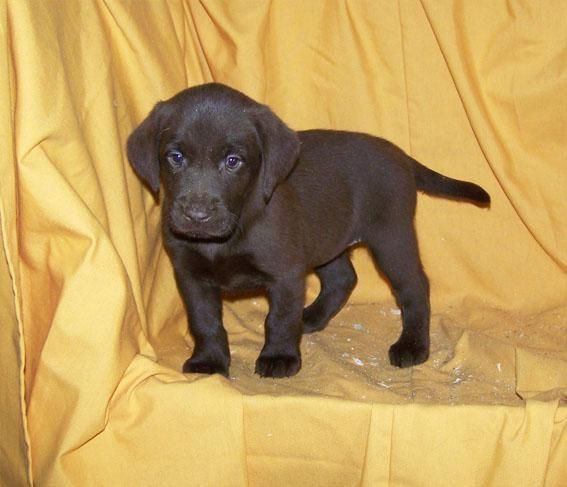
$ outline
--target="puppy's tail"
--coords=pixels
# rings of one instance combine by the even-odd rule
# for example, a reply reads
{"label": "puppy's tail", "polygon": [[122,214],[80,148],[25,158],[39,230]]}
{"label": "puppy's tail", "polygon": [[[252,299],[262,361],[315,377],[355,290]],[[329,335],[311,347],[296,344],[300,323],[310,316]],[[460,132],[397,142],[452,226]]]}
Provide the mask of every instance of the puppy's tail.
{"label": "puppy's tail", "polygon": [[435,195],[445,196],[450,198],[463,199],[483,207],[489,206],[491,201],[490,195],[480,186],[470,182],[454,179],[438,173],[414,160],[415,164],[415,174],[417,189],[421,191]]}

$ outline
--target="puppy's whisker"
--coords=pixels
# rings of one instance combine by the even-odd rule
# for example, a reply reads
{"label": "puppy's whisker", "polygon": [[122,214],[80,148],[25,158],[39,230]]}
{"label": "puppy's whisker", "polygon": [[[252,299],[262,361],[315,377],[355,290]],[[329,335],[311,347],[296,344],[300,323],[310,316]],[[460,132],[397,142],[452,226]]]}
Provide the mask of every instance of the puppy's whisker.
{"label": "puppy's whisker", "polygon": [[238,215],[231,213],[229,213],[230,223],[231,226],[234,226],[234,232],[236,236],[242,237],[244,234],[244,229],[243,229],[239,219]]}

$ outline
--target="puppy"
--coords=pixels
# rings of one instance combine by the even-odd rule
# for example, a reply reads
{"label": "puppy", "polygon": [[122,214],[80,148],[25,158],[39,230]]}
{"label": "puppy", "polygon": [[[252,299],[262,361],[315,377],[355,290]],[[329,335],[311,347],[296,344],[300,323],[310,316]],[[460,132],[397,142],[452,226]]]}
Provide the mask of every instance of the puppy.
{"label": "puppy", "polygon": [[[390,364],[403,368],[426,362],[429,354],[429,284],[421,265],[413,222],[416,203],[416,190],[451,198],[464,199],[483,207],[490,204],[490,197],[480,186],[446,177],[420,164],[387,140],[364,134],[329,130],[292,131],[269,108],[222,84],[212,83],[190,88],[157,105],[127,140],[127,155],[135,171],[155,195],[163,185],[162,226],[165,247],[174,267],[176,281],[186,307],[194,348],[182,371],[228,375],[230,360],[228,337],[222,323],[221,293],[260,289],[266,292],[270,307],[265,323],[265,341],[254,371],[262,377],[294,376],[301,368],[300,341],[303,334],[322,330],[347,300],[357,280],[349,256],[348,248],[359,241],[366,245],[390,284],[402,312],[402,334],[389,350]],[[321,291],[315,301],[304,309],[305,274],[313,269],[321,281]]]}

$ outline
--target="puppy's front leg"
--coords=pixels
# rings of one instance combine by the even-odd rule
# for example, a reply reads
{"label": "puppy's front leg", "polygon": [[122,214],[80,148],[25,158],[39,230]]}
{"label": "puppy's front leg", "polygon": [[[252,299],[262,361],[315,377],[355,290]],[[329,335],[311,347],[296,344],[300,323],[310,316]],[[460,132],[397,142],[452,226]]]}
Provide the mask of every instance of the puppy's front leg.
{"label": "puppy's front leg", "polygon": [[176,278],[187,310],[189,321],[189,330],[194,340],[194,349],[191,358],[186,361],[183,367],[183,373],[201,373],[210,374],[219,373],[228,377],[230,361],[230,355],[227,334],[222,324],[222,304],[220,291],[218,288],[183,275]]}
{"label": "puppy's front leg", "polygon": [[302,313],[304,301],[304,275],[279,280],[271,284],[268,290],[270,309],[265,322],[265,343],[256,363],[256,373],[263,377],[287,377],[295,375],[301,369],[301,358],[299,346],[302,334]]}

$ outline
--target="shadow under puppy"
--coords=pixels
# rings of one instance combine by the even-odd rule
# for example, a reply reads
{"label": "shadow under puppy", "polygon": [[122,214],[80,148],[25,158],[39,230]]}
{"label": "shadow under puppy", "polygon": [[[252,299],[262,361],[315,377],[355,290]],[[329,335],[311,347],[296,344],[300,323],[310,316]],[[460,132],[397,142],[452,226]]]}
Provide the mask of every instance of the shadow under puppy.
{"label": "shadow under puppy", "polygon": [[[429,353],[429,285],[421,265],[413,222],[416,203],[416,190],[453,198],[465,199],[482,206],[490,204],[490,197],[480,186],[446,177],[423,166],[388,141],[365,134],[327,130],[292,131],[269,108],[222,84],[212,83],[190,88],[157,105],[127,140],[127,155],[134,169],[155,195],[163,184],[162,225],[165,247],[172,261],[177,283],[188,313],[190,332],[194,340],[194,352],[184,365],[184,372],[228,374],[230,357],[227,335],[222,323],[221,292],[257,289],[266,290],[270,308],[265,323],[265,343],[256,363],[256,373],[267,378],[296,375],[301,366],[300,343],[302,334],[322,330],[347,300],[357,280],[347,249],[355,243],[364,242],[388,280],[402,312],[403,327],[401,335],[388,351],[391,364],[404,368],[427,361]],[[314,268],[322,287],[317,299],[304,309],[305,275]]]}

